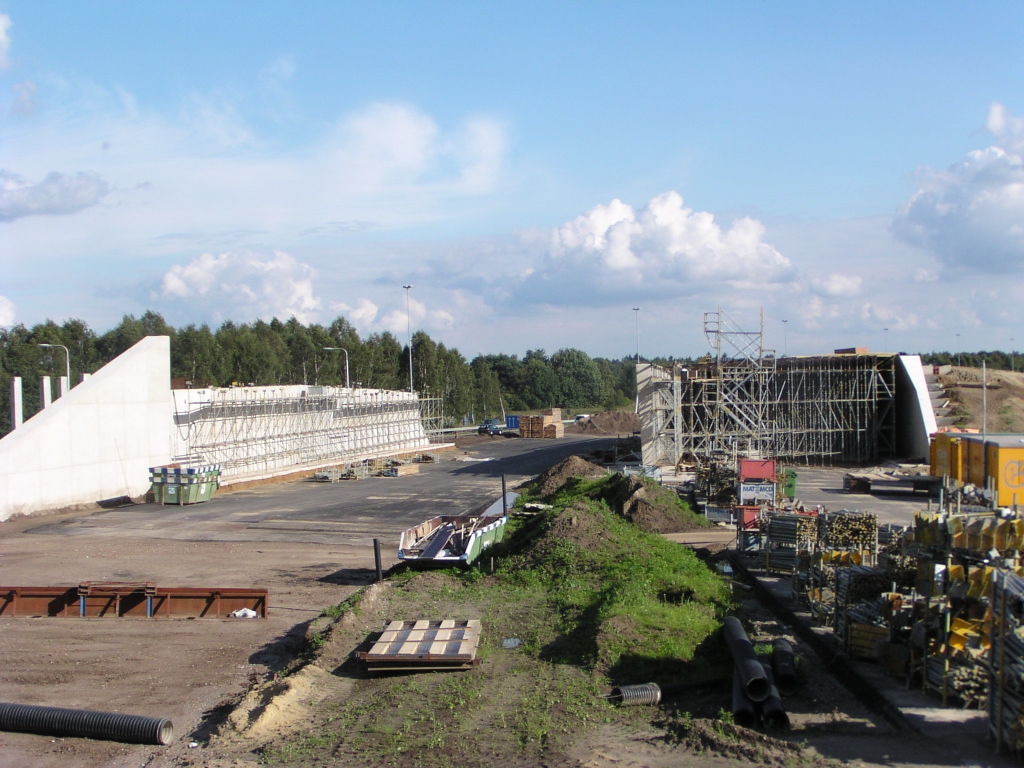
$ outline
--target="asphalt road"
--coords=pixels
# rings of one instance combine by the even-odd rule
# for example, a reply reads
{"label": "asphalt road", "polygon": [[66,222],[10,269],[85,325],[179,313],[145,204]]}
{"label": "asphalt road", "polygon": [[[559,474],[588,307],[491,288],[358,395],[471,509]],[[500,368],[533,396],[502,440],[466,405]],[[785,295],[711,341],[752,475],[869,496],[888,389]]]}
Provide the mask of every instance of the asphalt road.
{"label": "asphalt road", "polygon": [[567,456],[614,444],[615,439],[572,435],[558,441],[496,437],[470,438],[456,451],[441,452],[438,464],[420,464],[420,474],[394,478],[370,478],[329,484],[300,480],[217,494],[210,502],[182,507],[148,504],[102,511],[49,522],[27,529],[25,533],[63,536],[112,537],[143,537],[184,541],[284,542],[357,546],[370,546],[374,537],[391,542],[405,529],[437,514],[460,514],[475,511],[499,498],[503,473],[510,487],[538,474]]}

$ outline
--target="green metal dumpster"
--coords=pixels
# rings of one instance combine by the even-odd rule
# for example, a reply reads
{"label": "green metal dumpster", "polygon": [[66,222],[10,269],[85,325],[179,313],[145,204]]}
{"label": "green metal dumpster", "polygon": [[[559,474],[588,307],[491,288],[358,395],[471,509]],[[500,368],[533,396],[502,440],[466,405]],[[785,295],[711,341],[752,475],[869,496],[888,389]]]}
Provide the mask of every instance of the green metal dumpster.
{"label": "green metal dumpster", "polygon": [[156,503],[164,505],[170,504],[183,505],[208,501],[214,494],[219,486],[219,478],[221,471],[221,465],[209,465],[197,467],[172,466],[150,467],[151,488]]}
{"label": "green metal dumpster", "polygon": [[797,477],[797,472],[791,468],[787,468],[783,470],[783,476],[782,493],[784,497],[790,500],[794,499],[796,495]]}

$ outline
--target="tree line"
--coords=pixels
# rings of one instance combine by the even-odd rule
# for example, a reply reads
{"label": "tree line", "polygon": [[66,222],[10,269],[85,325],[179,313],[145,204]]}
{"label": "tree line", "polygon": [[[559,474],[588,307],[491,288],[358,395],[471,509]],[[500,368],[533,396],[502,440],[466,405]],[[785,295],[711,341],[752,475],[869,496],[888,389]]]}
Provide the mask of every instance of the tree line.
{"label": "tree line", "polygon": [[[10,377],[22,376],[23,410],[26,420],[41,408],[39,377],[51,375],[55,396],[58,378],[65,373],[64,350],[39,344],[64,345],[69,351],[72,384],[80,381],[83,373],[92,373],[148,335],[167,335],[171,341],[171,374],[176,386],[282,385],[289,384],[344,386],[346,379],[346,353],[351,386],[400,390],[409,388],[409,348],[388,331],[361,336],[343,316],[326,325],[304,325],[295,320],[245,323],[225,322],[214,330],[207,325],[170,326],[157,312],[148,311],[140,317],[126,315],[117,326],[99,335],[83,321],[71,318],[59,325],[51,320],[30,327],[20,325],[0,330],[0,435],[10,431]],[[412,378],[415,391],[442,399],[446,426],[500,416],[504,413],[553,407],[610,409],[628,407],[635,398],[635,360],[629,356],[619,360],[593,358],[579,349],[561,349],[549,355],[542,349],[527,351],[525,355],[479,355],[469,362],[462,354],[418,330],[412,337]]]}

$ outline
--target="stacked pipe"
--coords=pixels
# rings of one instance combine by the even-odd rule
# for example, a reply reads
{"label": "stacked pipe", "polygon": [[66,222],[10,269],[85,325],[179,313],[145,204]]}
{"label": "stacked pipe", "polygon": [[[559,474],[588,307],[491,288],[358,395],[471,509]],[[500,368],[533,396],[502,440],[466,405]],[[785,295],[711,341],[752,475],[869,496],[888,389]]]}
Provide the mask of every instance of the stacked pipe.
{"label": "stacked pipe", "polygon": [[726,617],[723,623],[723,633],[734,662],[734,676],[732,706],[733,721],[745,727],[755,727],[758,718],[755,704],[765,701],[770,695],[770,683],[763,667],[757,658],[752,645],[741,624],[735,617]]}
{"label": "stacked pipe", "polygon": [[745,727],[754,727],[762,720],[769,727],[783,729],[788,727],[789,721],[781,700],[782,695],[790,695],[796,691],[797,681],[793,650],[788,641],[780,638],[774,641],[771,658],[763,662],[759,660],[749,639],[736,617],[727,617],[723,623],[723,633],[734,662],[732,712],[735,724]]}

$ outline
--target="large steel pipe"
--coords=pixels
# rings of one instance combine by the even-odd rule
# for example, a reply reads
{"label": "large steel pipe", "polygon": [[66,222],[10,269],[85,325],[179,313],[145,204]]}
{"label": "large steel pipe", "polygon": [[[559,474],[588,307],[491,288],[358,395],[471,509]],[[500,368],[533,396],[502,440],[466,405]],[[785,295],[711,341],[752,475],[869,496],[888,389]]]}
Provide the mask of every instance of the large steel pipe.
{"label": "large steel pipe", "polygon": [[723,623],[723,633],[734,661],[735,667],[741,678],[746,694],[751,701],[758,703],[764,701],[769,695],[769,681],[740,622],[734,617],[726,617]]}
{"label": "large steel pipe", "polygon": [[765,661],[762,665],[766,674],[769,678],[769,695],[761,705],[762,716],[766,726],[780,730],[787,729],[789,725],[789,720],[781,699],[780,693],[772,678],[771,665]]}
{"label": "large steel pipe", "polygon": [[798,686],[798,680],[796,671],[794,653],[791,644],[783,638],[774,639],[771,661],[772,669],[775,683],[783,696],[790,696],[796,693]]}
{"label": "large steel pipe", "polygon": [[734,669],[732,700],[732,708],[733,722],[737,725],[747,728],[755,728],[757,724],[757,716],[754,704],[747,695],[741,674],[738,669]]}
{"label": "large steel pipe", "polygon": [[42,735],[80,737],[143,744],[166,745],[173,740],[173,724],[169,719],[164,718],[51,707],[5,703],[0,703],[0,730],[30,733]]}

